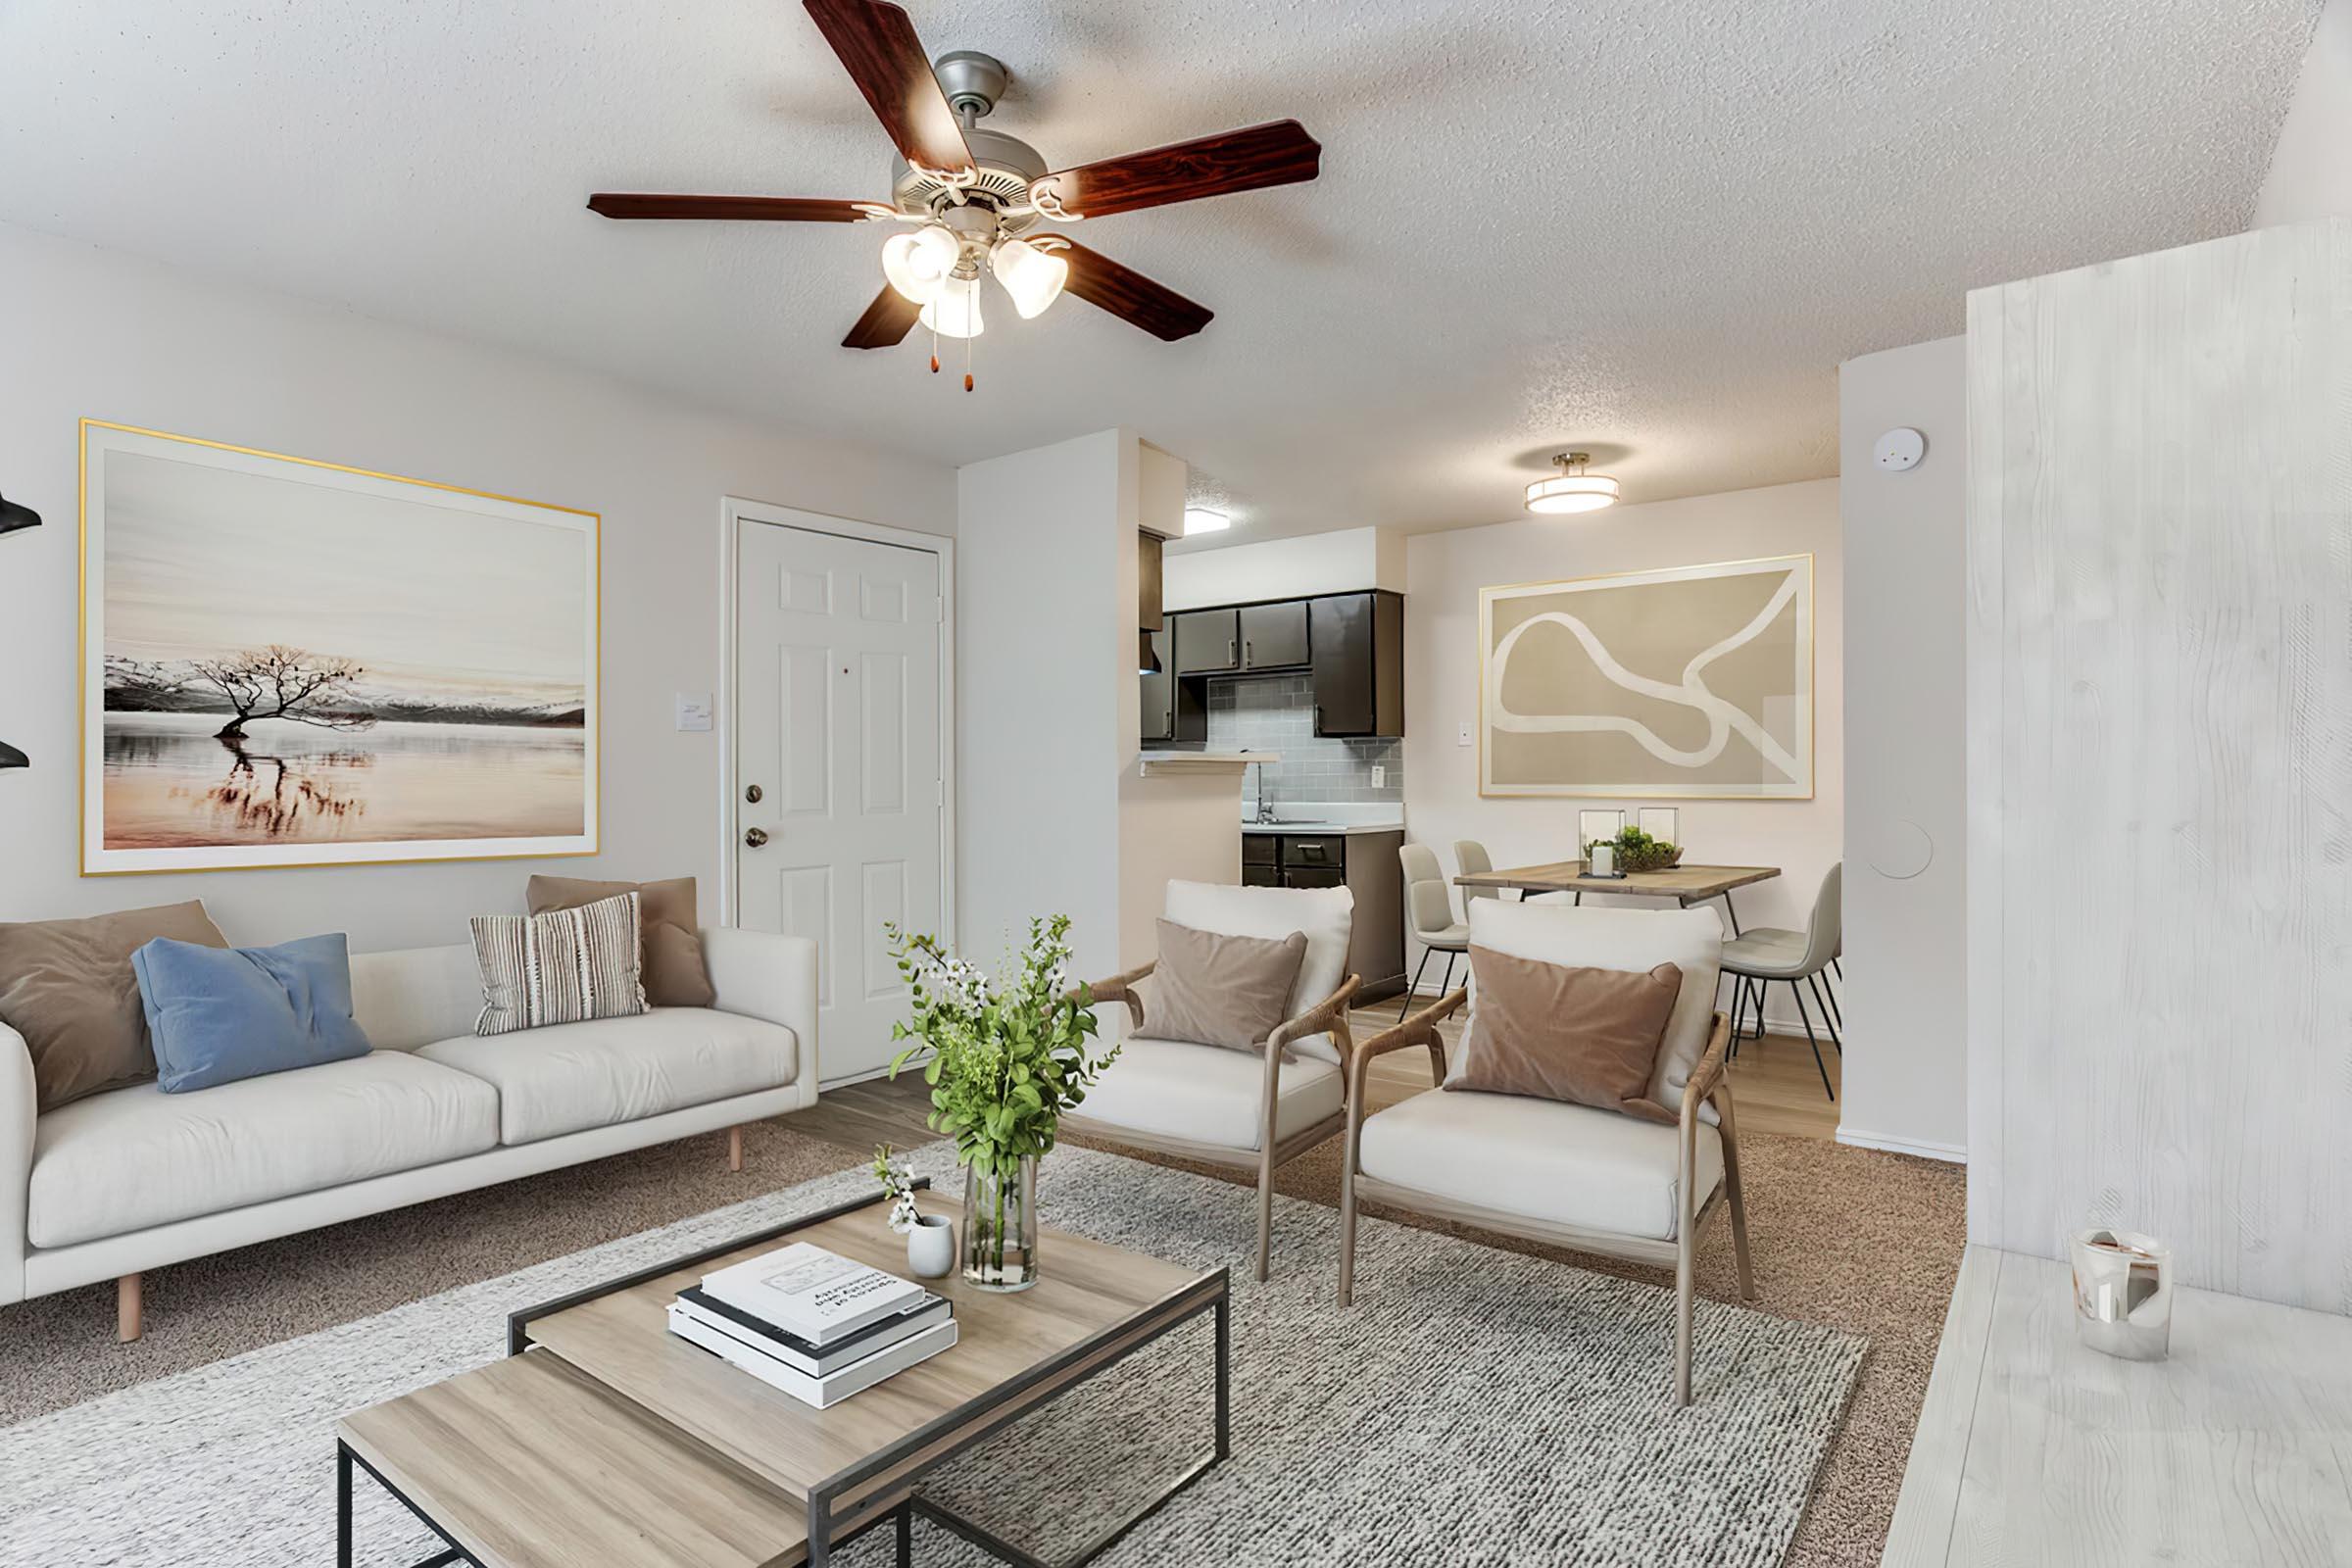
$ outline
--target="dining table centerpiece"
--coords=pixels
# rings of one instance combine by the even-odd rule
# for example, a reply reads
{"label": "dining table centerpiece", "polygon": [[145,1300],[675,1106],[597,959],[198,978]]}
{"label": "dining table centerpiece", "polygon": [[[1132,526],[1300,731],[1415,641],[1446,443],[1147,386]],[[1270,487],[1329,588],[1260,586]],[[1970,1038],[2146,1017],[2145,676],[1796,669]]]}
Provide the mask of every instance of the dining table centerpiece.
{"label": "dining table centerpiece", "polygon": [[1036,1196],[1038,1161],[1054,1147],[1058,1122],[1119,1054],[1117,1044],[1099,1050],[1090,988],[1068,986],[1068,915],[1032,919],[1014,977],[1002,985],[934,938],[886,926],[893,957],[910,995],[910,1017],[893,1025],[893,1040],[908,1042],[890,1064],[893,1078],[918,1055],[931,1100],[930,1128],[953,1139],[966,1177],[962,1239],[963,1277],[972,1287],[998,1291],[1025,1290],[1038,1279]]}

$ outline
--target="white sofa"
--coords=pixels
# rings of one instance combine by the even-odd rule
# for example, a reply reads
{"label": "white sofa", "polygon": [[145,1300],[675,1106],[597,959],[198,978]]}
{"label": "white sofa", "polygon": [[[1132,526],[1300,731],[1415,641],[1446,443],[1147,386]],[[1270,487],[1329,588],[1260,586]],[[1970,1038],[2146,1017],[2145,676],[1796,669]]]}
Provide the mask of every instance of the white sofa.
{"label": "white sofa", "polygon": [[816,1102],[816,946],[807,940],[724,927],[701,932],[715,1004],[479,1038],[472,1031],[483,1001],[470,945],[353,956],[354,1014],[375,1049],[368,1055],[171,1096],[150,1083],[89,1097],[36,1116],[32,1064],[21,1035],[0,1024],[0,1304],[111,1279],[120,1281],[122,1337],[138,1335],[140,1271],[802,1107]]}

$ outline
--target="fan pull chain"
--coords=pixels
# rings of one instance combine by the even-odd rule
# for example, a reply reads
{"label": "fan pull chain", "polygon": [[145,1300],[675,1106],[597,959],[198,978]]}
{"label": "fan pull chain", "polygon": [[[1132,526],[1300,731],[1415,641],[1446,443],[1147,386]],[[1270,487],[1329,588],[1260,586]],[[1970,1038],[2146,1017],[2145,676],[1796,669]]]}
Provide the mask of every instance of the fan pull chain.
{"label": "fan pull chain", "polygon": [[930,368],[931,372],[935,374],[941,370],[941,365],[938,352],[938,335],[935,322],[930,329],[931,340]]}
{"label": "fan pull chain", "polygon": [[[967,351],[967,365],[964,376],[964,389],[968,394],[974,390],[974,377],[972,372],[973,357],[973,335],[967,335],[965,339]],[[977,306],[978,281],[976,275],[971,282],[972,303],[966,318],[967,325],[976,318]]]}

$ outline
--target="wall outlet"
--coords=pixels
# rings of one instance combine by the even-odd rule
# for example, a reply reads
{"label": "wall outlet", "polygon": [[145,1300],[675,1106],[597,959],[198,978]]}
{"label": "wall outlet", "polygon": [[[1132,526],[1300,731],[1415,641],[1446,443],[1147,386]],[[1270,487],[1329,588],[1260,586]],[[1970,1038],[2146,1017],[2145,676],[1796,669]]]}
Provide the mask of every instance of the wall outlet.
{"label": "wall outlet", "polygon": [[1375,764],[1371,770],[1371,785],[1375,788],[1385,787],[1386,779],[1386,770],[1385,765]]}
{"label": "wall outlet", "polygon": [[710,731],[713,727],[713,698],[710,693],[695,694],[677,693],[674,697],[675,728],[679,731]]}
{"label": "wall outlet", "polygon": [[1457,746],[1468,747],[1474,745],[1473,727],[1471,722],[1465,721],[1459,724],[1457,736]]}

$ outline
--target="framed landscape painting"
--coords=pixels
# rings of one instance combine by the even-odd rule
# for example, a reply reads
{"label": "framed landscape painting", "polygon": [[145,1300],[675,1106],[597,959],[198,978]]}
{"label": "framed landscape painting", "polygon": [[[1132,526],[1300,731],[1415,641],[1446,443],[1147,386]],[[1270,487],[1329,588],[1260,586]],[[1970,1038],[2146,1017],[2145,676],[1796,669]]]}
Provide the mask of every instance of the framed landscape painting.
{"label": "framed landscape painting", "polygon": [[600,519],[597,514],[87,419],[82,422],[82,874],[594,854],[598,843]]}
{"label": "framed landscape painting", "polygon": [[1481,795],[1717,799],[1810,799],[1813,793],[1813,561],[1810,554],[1481,590]]}

